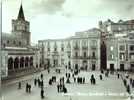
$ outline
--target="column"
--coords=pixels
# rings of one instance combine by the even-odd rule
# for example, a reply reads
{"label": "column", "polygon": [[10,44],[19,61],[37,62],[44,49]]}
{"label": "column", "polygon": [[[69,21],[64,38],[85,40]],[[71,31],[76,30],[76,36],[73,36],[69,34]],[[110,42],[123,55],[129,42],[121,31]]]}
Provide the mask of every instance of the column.
{"label": "column", "polygon": [[18,61],[19,59],[18,64],[18,69],[20,69],[20,57],[18,57]]}

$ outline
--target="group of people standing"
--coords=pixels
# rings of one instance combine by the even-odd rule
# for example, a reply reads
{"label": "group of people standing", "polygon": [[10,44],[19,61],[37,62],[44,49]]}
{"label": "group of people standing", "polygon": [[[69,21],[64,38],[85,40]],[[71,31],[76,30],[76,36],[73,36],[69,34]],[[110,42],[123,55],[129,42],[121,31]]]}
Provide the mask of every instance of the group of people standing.
{"label": "group of people standing", "polygon": [[57,84],[57,88],[58,94],[60,92],[67,93],[67,88],[65,86],[65,82],[64,77],[61,77],[59,83]]}
{"label": "group of people standing", "polygon": [[[41,74],[40,78],[36,79],[35,77],[34,82],[34,86],[37,86],[38,83],[38,87],[42,89],[41,90],[40,94],[42,99],[44,98],[44,85],[43,78],[43,74]],[[27,81],[26,86],[26,93],[31,93],[31,86],[32,88],[31,83],[30,85]],[[19,82],[18,85],[18,89],[21,89],[21,82]]]}
{"label": "group of people standing", "polygon": [[26,93],[31,93],[31,84],[27,83],[26,84]]}
{"label": "group of people standing", "polygon": [[130,94],[131,94],[131,87],[134,88],[134,79],[128,76],[130,75],[126,74],[124,78],[122,75],[122,79],[127,92]]}

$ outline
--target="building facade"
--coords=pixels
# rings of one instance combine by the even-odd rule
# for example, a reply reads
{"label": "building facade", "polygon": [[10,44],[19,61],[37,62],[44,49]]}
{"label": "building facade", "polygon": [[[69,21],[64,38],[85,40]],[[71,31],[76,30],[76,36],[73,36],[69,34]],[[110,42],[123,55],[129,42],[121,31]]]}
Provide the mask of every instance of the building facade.
{"label": "building facade", "polygon": [[100,21],[99,24],[100,29],[102,33],[103,34],[105,39],[103,39],[106,45],[106,49],[105,53],[107,54],[106,60],[107,64],[107,69],[114,70],[119,70],[123,71],[125,70],[134,71],[133,63],[134,61],[133,57],[134,57],[133,53],[134,51],[133,47],[134,45],[134,20],[128,20],[126,21],[120,20],[116,23],[108,19],[108,20],[104,22]]}
{"label": "building facade", "polygon": [[95,28],[86,31],[80,32],[75,33],[75,36],[70,37],[65,39],[61,39],[45,40],[39,40],[38,44],[39,44],[40,51],[41,55],[40,60],[44,67],[45,66],[57,67],[60,66],[68,66],[69,68],[73,68],[80,69],[78,68],[89,70],[96,70],[100,69],[100,30]]}
{"label": "building facade", "polygon": [[20,73],[24,71],[32,70],[37,67],[38,67],[39,63],[37,59],[40,59],[37,57],[38,53],[38,48],[36,47],[31,46],[30,41],[31,36],[30,29],[30,24],[29,22],[25,20],[25,18],[22,5],[21,4],[19,11],[19,13],[17,19],[13,20],[12,21],[12,30],[11,34],[3,33],[2,36],[2,77],[6,77],[11,75],[13,74]]}

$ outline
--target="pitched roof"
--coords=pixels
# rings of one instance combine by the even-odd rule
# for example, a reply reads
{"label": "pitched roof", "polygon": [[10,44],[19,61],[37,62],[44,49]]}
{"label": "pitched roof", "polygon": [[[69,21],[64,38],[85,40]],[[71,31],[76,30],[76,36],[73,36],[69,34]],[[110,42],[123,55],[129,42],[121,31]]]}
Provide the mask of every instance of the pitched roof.
{"label": "pitched roof", "polygon": [[18,15],[18,20],[25,20],[25,18],[23,10],[22,4],[21,4]]}

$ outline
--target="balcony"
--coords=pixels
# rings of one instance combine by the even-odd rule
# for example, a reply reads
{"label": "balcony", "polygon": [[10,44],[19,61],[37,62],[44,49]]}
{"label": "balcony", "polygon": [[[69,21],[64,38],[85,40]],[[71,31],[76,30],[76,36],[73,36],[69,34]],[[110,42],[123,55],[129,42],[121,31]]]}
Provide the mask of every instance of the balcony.
{"label": "balcony", "polygon": [[83,46],[82,48],[83,50],[87,50],[89,48],[87,46]]}
{"label": "balcony", "polygon": [[89,56],[73,56],[74,59],[91,59],[91,57]]}
{"label": "balcony", "polygon": [[79,48],[80,47],[76,46],[72,49],[77,50],[79,50]]}
{"label": "balcony", "polygon": [[91,59],[97,59],[97,57],[96,56],[92,56]]}
{"label": "balcony", "polygon": [[93,50],[96,50],[98,48],[95,46],[91,46],[92,51]]}

